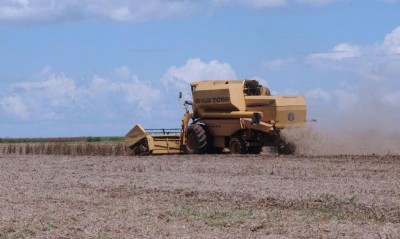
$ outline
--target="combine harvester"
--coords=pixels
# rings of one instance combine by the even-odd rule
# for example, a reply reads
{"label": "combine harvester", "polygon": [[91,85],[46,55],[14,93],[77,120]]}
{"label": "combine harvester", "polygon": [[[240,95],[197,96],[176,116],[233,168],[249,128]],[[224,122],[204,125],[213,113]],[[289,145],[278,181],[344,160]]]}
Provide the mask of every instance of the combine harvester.
{"label": "combine harvester", "polygon": [[[145,130],[142,126],[138,125],[131,129],[125,137],[125,144],[132,149],[135,155],[168,154],[205,154],[229,152],[235,154],[259,154],[264,146],[275,147],[280,154],[292,154],[295,150],[294,144],[285,140],[281,136],[281,130],[285,128],[302,126],[306,121],[306,104],[304,96],[296,95],[273,96],[268,88],[261,86],[257,80],[219,80],[211,81],[191,82],[192,97],[193,101],[185,101],[184,105],[186,111],[183,117],[180,129]],[[192,112],[188,109],[191,105]],[[182,98],[182,92],[179,97]]]}

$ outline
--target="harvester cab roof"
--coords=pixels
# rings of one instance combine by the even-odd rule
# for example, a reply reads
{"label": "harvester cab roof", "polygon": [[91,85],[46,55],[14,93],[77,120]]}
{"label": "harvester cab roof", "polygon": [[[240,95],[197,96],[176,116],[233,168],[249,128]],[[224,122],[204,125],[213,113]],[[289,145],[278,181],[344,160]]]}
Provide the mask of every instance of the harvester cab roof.
{"label": "harvester cab roof", "polygon": [[242,80],[215,80],[199,81],[193,82],[190,84],[192,93],[195,91],[196,87],[200,84],[207,84],[211,85],[226,84],[241,84],[243,87],[243,91],[244,95],[271,95],[270,89],[266,87],[258,83],[260,82],[254,79],[244,79]]}

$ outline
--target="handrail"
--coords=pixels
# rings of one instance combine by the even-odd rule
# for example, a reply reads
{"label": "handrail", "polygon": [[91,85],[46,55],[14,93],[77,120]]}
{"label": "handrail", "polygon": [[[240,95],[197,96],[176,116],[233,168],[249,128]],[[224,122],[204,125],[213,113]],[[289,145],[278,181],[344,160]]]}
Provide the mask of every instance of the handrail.
{"label": "handrail", "polygon": [[164,135],[175,134],[179,134],[181,131],[181,129],[177,128],[163,128],[159,129],[145,129],[145,132],[150,135]]}

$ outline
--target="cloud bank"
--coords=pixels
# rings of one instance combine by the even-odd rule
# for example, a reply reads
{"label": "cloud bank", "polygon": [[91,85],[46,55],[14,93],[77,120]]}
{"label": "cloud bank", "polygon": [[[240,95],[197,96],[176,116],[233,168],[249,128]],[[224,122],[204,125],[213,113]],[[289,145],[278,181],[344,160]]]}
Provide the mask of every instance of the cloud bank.
{"label": "cloud bank", "polygon": [[382,42],[371,45],[359,45],[348,43],[339,43],[331,50],[327,52],[317,53],[311,54],[308,58],[308,62],[311,66],[334,70],[344,71],[357,73],[358,75],[372,79],[379,80],[388,79],[394,75],[398,76],[400,72],[400,26],[399,26],[385,36]]}
{"label": "cloud bank", "polygon": [[139,0],[132,0],[128,1],[124,0],[105,1],[99,0],[8,0],[2,0],[0,3],[0,21],[17,22],[52,22],[87,19],[109,19],[117,21],[142,21],[152,19],[176,17],[185,15],[193,10],[197,5],[196,1],[182,0],[149,0],[145,1]]}
{"label": "cloud bank", "polygon": [[[388,131],[393,131],[400,130],[397,122],[400,120],[400,89],[400,28],[399,26],[385,36],[381,42],[368,45],[360,45],[349,43],[339,43],[330,50],[325,52],[315,53],[309,55],[306,61],[310,67],[332,74],[338,73],[345,74],[348,79],[338,79],[343,85],[339,88],[331,91],[327,91],[319,88],[308,91],[306,94],[310,100],[311,104],[319,104],[321,108],[326,107],[318,113],[318,114],[337,127],[357,129],[358,128],[378,129]],[[321,104],[321,101],[326,103]]]}
{"label": "cloud bank", "polygon": [[103,20],[105,19],[117,21],[130,22],[144,21],[152,19],[158,19],[173,18],[185,16],[202,9],[212,9],[216,7],[223,7],[233,5],[237,5],[246,7],[259,9],[266,8],[287,6],[293,3],[318,4],[316,5],[326,4],[341,0],[240,0],[206,0],[202,1],[194,0],[128,0],[115,0],[111,1],[95,0],[2,0],[0,3],[0,22],[7,22],[23,24],[44,23],[84,20]]}
{"label": "cloud bank", "polygon": [[[164,114],[173,114],[180,115],[179,108],[177,101],[178,91],[189,92],[188,82],[209,79],[236,79],[235,73],[228,63],[222,63],[216,60],[204,63],[201,59],[195,58],[188,61],[181,67],[171,66],[160,80],[153,82],[146,82],[135,75],[125,66],[116,69],[112,75],[107,77],[94,75],[83,83],[69,77],[65,73],[54,72],[49,66],[40,72],[40,79],[16,83],[11,86],[8,93],[0,99],[0,110],[7,117],[17,120],[27,121],[32,120],[89,120],[92,116],[113,119],[119,119],[129,117],[145,118],[149,116],[158,114],[164,110]],[[170,106],[170,112],[165,111],[164,103]],[[169,87],[170,91],[165,91],[165,86]],[[174,91],[176,97],[170,97]]]}
{"label": "cloud bank", "polygon": [[23,102],[20,96],[16,95],[11,95],[5,97],[0,100],[0,105],[5,113],[7,114],[16,116],[18,118],[22,119],[26,119],[29,117],[29,113],[27,107]]}
{"label": "cloud bank", "polygon": [[17,120],[48,120],[71,119],[84,119],[100,113],[103,117],[119,117],[120,114],[118,106],[123,105],[134,106],[135,114],[140,115],[145,115],[150,113],[155,103],[159,101],[161,95],[160,90],[154,88],[145,82],[139,80],[137,76],[133,75],[125,67],[116,69],[115,74],[109,79],[94,75],[86,84],[77,84],[76,80],[70,78],[62,73],[53,72],[46,67],[45,74],[41,74],[41,80],[22,82],[12,85],[10,90],[12,92],[0,99],[0,104],[1,108],[6,115]]}

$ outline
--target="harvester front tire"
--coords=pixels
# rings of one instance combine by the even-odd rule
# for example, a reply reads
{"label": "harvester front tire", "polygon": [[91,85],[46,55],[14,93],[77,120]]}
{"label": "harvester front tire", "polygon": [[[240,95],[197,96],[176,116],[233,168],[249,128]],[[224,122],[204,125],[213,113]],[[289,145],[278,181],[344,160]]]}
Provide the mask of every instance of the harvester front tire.
{"label": "harvester front tire", "polygon": [[244,142],[238,138],[234,137],[236,138],[231,138],[230,142],[229,143],[229,149],[231,154],[245,154],[247,153],[247,149],[245,143],[246,142]]}
{"label": "harvester front tire", "polygon": [[203,154],[208,153],[210,145],[208,133],[205,125],[195,124],[189,126],[187,130],[186,141],[186,152],[189,154]]}

